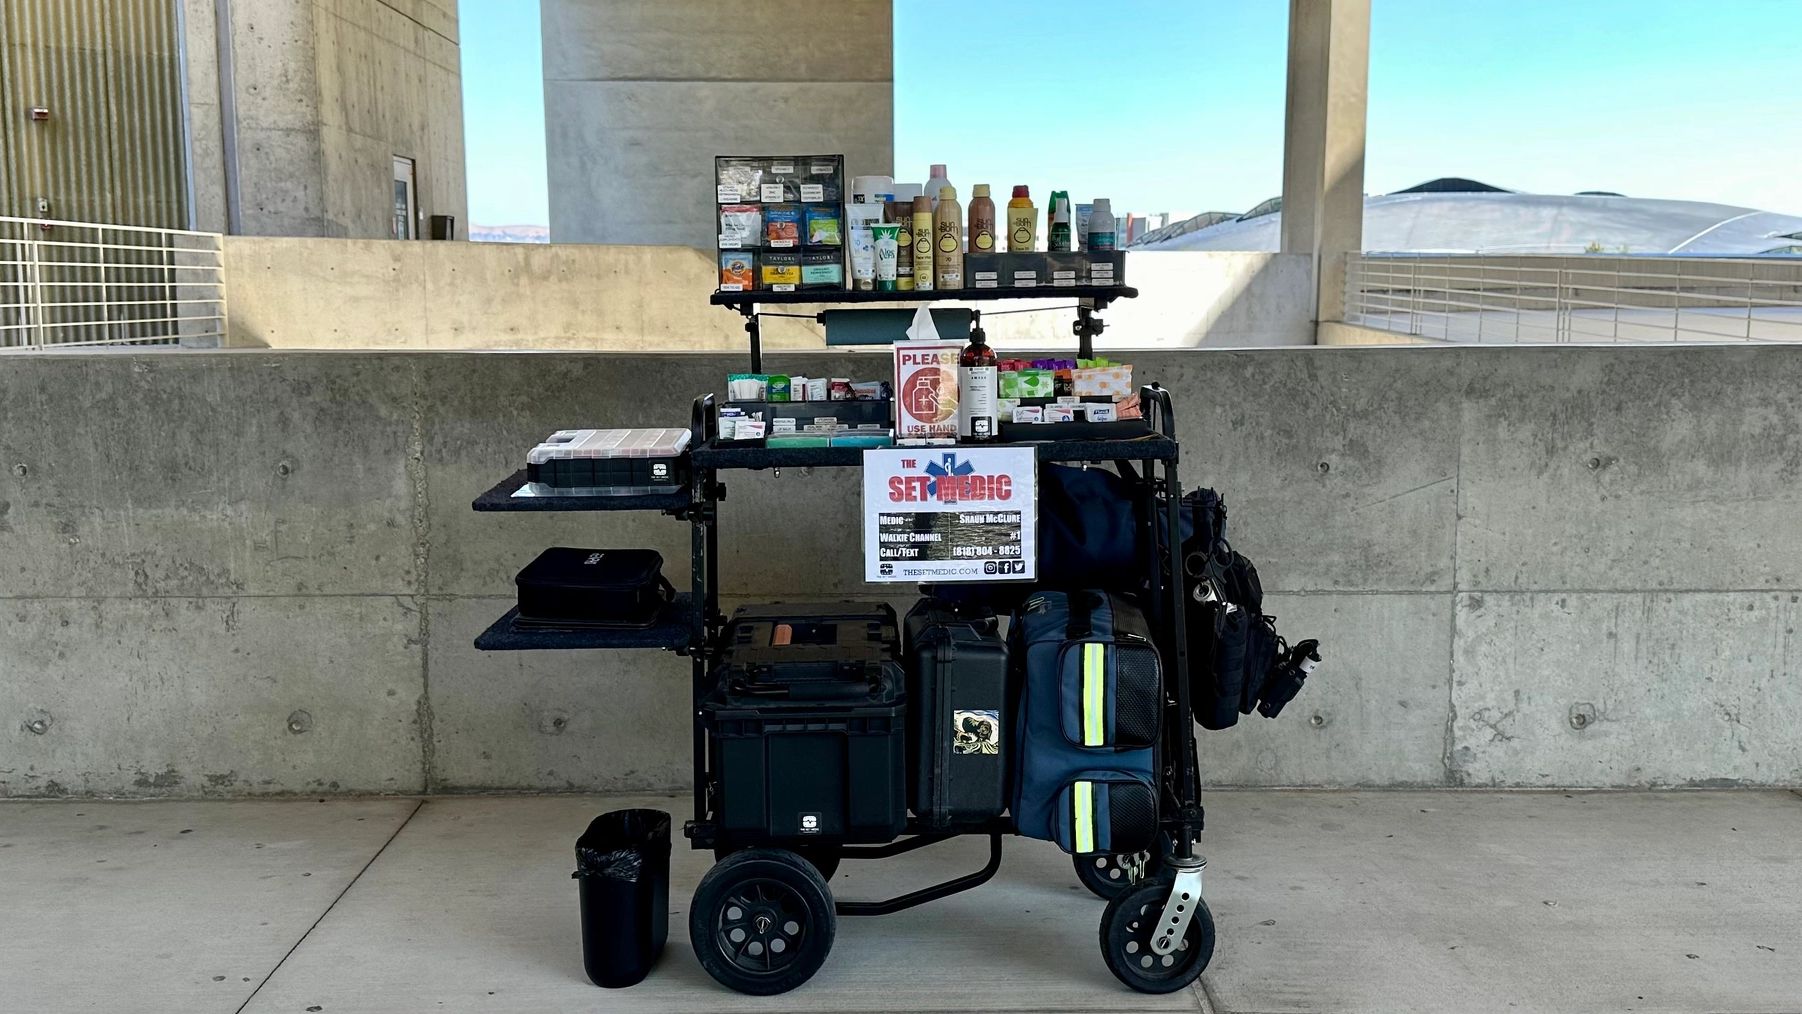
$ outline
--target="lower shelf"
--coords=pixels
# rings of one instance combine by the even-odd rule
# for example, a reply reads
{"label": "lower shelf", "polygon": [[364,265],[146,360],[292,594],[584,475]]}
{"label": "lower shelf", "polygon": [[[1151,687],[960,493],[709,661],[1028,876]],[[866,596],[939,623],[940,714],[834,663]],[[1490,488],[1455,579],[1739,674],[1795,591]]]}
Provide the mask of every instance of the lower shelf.
{"label": "lower shelf", "polygon": [[485,651],[629,649],[678,649],[688,647],[693,635],[693,599],[688,593],[679,593],[652,626],[639,628],[552,628],[517,624],[518,608],[511,609],[475,639],[475,648]]}

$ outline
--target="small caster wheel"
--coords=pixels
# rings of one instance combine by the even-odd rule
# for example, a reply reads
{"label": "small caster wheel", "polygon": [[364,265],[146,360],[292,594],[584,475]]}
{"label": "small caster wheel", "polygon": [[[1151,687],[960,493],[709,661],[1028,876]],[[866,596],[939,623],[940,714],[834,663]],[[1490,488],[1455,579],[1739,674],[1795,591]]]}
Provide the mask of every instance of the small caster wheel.
{"label": "small caster wheel", "polygon": [[1168,881],[1154,881],[1128,890],[1110,901],[1100,923],[1100,945],[1106,966],[1119,980],[1138,992],[1158,994],[1174,992],[1194,982],[1211,961],[1215,946],[1215,929],[1209,908],[1197,897],[1195,912],[1182,939],[1171,953],[1161,956],[1152,951],[1151,938],[1172,889]]}
{"label": "small caster wheel", "polygon": [[829,889],[816,868],[794,852],[777,849],[749,849],[733,853],[710,870],[698,885],[689,914],[690,941],[701,966],[718,982],[738,992],[753,995],[771,995],[787,992],[809,980],[825,962],[836,932],[836,913]]}
{"label": "small caster wheel", "polygon": [[1072,857],[1077,879],[1092,893],[1104,900],[1111,900],[1130,888],[1156,878],[1163,868],[1163,860],[1172,847],[1168,835],[1160,835],[1158,849],[1123,855],[1103,854]]}
{"label": "small caster wheel", "polygon": [[[829,845],[799,847],[792,850],[812,864],[824,880],[831,881],[840,865],[842,856],[842,847]],[[717,845],[714,850],[716,861],[722,861],[741,849],[726,845]]]}

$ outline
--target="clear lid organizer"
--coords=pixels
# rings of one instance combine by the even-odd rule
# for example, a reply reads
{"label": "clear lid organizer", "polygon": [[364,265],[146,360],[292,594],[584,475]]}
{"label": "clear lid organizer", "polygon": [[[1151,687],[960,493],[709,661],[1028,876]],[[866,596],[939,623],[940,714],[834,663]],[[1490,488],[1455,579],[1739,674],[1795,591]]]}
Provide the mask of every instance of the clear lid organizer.
{"label": "clear lid organizer", "polygon": [[686,482],[682,463],[693,434],[686,428],[641,429],[579,429],[558,431],[527,453],[527,484],[515,495],[621,495],[677,492]]}

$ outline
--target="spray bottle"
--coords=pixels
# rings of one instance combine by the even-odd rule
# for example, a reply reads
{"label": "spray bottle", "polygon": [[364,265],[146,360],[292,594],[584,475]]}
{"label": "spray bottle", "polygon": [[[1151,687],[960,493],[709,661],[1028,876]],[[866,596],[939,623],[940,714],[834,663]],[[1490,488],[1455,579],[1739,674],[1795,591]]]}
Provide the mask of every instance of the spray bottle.
{"label": "spray bottle", "polygon": [[934,217],[932,198],[923,195],[914,198],[911,210],[911,233],[913,240],[914,291],[934,291],[935,269]]}
{"label": "spray bottle", "polygon": [[947,185],[940,188],[937,205],[933,214],[935,289],[950,290],[962,288],[962,247],[963,209],[957,200],[955,187]]}

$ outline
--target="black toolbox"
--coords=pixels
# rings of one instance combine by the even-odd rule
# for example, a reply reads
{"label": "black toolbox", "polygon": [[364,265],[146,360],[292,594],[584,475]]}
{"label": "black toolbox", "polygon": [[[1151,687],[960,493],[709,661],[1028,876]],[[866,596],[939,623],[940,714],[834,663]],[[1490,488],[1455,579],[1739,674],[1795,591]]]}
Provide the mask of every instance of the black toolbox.
{"label": "black toolbox", "polygon": [[718,780],[715,807],[721,837],[729,844],[886,843],[905,830],[905,677],[897,659],[898,641],[895,613],[885,604],[835,603],[744,607],[735,612],[727,628],[721,665],[715,670],[713,692],[703,706]]}
{"label": "black toolbox", "polygon": [[1001,814],[1007,806],[1011,745],[1006,742],[1010,732],[1008,651],[992,611],[967,607],[956,609],[941,600],[924,598],[909,612],[904,623],[909,705],[909,805],[918,819],[935,830],[977,824]]}
{"label": "black toolbox", "polygon": [[515,576],[518,593],[518,624],[563,627],[645,627],[653,625],[675,596],[673,588],[661,572],[662,558],[657,551],[646,549],[589,549],[555,546],[544,551]]}

